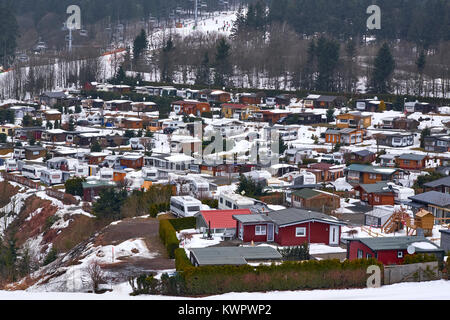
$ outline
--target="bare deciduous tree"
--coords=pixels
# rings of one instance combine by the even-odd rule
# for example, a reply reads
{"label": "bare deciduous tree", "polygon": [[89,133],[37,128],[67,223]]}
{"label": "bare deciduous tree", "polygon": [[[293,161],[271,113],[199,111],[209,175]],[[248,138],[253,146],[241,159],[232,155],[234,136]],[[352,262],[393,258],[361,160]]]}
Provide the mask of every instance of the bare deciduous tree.
{"label": "bare deciduous tree", "polygon": [[105,283],[106,278],[105,275],[104,271],[102,269],[100,263],[96,260],[92,260],[89,264],[87,268],[87,272],[91,281],[94,293],[95,292],[97,292],[100,284]]}

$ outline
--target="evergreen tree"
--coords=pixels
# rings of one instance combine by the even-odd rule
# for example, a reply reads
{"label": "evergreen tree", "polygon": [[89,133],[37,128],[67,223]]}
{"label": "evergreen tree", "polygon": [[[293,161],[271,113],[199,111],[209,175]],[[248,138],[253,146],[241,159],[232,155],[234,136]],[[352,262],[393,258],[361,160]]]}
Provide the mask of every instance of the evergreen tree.
{"label": "evergreen tree", "polygon": [[430,128],[427,127],[425,128],[421,131],[420,142],[420,148],[425,148],[425,138],[431,135],[431,131]]}
{"label": "evergreen tree", "polygon": [[68,125],[68,131],[75,131],[75,125],[74,121],[72,117],[70,117]]}
{"label": "evergreen tree", "polygon": [[7,3],[6,1],[2,1],[0,4],[1,19],[0,20],[0,65],[3,65],[5,67],[9,66],[13,59],[15,51],[17,44],[17,38],[19,35],[19,27],[11,4]]}
{"label": "evergreen tree", "polygon": [[424,51],[422,50],[416,62],[417,70],[418,74],[417,85],[417,95],[421,95],[422,93],[422,89],[423,75],[426,63],[426,57]]}
{"label": "evergreen tree", "polygon": [[64,185],[65,185],[65,189],[66,193],[76,196],[83,196],[83,190],[82,183],[87,180],[84,178],[78,177],[74,177],[72,178],[67,180]]}
{"label": "evergreen tree", "polygon": [[162,82],[171,83],[173,82],[174,62],[174,58],[173,57],[175,49],[172,39],[173,38],[169,38],[164,47],[161,51],[160,56],[160,60],[161,80]]}
{"label": "evergreen tree", "polygon": [[90,149],[91,152],[100,152],[102,151],[102,147],[101,146],[97,140],[95,140],[92,145]]}
{"label": "evergreen tree", "polygon": [[286,143],[282,138],[283,137],[279,136],[279,154],[280,156],[284,154],[284,153],[288,148],[287,144]]}
{"label": "evergreen tree", "polygon": [[239,37],[245,27],[246,23],[246,18],[244,14],[243,13],[243,9],[241,5],[240,6],[236,14],[236,18],[233,23],[233,25],[231,31],[230,39],[235,40]]}
{"label": "evergreen tree", "polygon": [[135,39],[133,45],[133,56],[134,60],[138,60],[141,56],[143,52],[147,49],[148,45],[147,35],[144,29],[142,29],[140,33]]}
{"label": "evergreen tree", "polygon": [[198,85],[204,85],[209,86],[211,81],[210,80],[210,65],[208,52],[205,52],[205,53],[200,66],[197,72],[196,77],[195,84]]}
{"label": "evergreen tree", "polygon": [[215,63],[215,71],[214,82],[215,86],[226,87],[230,79],[229,78],[232,74],[232,67],[229,60],[231,46],[227,42],[225,38],[221,38],[218,43],[216,48]]}
{"label": "evergreen tree", "polygon": [[116,84],[120,84],[126,81],[126,74],[122,65],[121,65],[118,70],[113,80],[113,83]]}
{"label": "evergreen tree", "polygon": [[394,71],[395,67],[395,62],[389,47],[385,42],[378,52],[377,56],[374,63],[374,69],[372,75],[372,91],[379,93],[388,93],[390,86],[390,81]]}
{"label": "evergreen tree", "polygon": [[127,198],[127,191],[123,188],[119,190],[112,188],[108,188],[101,191],[99,195],[99,199],[93,204],[93,212],[96,217],[100,219],[105,219],[118,220],[122,218],[121,212],[121,208],[123,204]]}
{"label": "evergreen tree", "polygon": [[328,122],[333,122],[335,119],[334,112],[335,114],[335,109],[333,108],[329,108],[327,111],[326,115],[327,121]]}
{"label": "evergreen tree", "polygon": [[33,126],[33,120],[31,116],[29,115],[24,115],[22,119],[22,126],[25,127],[29,127]]}
{"label": "evergreen tree", "polygon": [[316,90],[329,92],[335,90],[334,83],[334,78],[335,70],[337,66],[339,58],[339,44],[335,41],[326,39],[322,37],[318,40],[315,50],[315,53],[317,57],[317,67],[318,75],[316,81]]}

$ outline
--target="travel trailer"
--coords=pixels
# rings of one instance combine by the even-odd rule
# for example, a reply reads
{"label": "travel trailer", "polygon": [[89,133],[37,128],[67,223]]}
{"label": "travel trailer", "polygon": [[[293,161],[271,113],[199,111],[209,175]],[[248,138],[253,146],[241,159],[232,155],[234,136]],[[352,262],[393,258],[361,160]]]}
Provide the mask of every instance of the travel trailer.
{"label": "travel trailer", "polygon": [[114,174],[113,169],[107,168],[101,168],[99,174],[100,174],[100,178],[101,180],[105,180],[109,181],[113,180],[113,176]]}
{"label": "travel trailer", "polygon": [[62,184],[63,182],[63,174],[61,170],[47,169],[42,171],[40,177],[40,181],[45,184],[48,185]]}
{"label": "travel trailer", "polygon": [[190,196],[172,196],[170,202],[170,211],[178,217],[192,217],[201,210],[202,202]]}
{"label": "travel trailer", "polygon": [[47,168],[43,166],[31,165],[24,165],[22,169],[22,175],[27,178],[34,180],[39,180],[41,175],[41,172],[45,170],[47,170]]}
{"label": "travel trailer", "polygon": [[142,169],[142,176],[145,181],[157,181],[158,179],[158,169],[154,168],[144,167]]}
{"label": "travel trailer", "polygon": [[7,159],[5,162],[5,167],[7,172],[18,171],[18,161],[15,159]]}

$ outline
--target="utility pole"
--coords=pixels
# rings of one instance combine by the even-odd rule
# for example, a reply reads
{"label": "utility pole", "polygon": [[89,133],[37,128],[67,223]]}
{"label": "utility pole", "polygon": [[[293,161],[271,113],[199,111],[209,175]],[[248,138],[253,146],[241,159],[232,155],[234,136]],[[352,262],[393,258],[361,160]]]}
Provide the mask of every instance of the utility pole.
{"label": "utility pole", "polygon": [[194,9],[195,13],[195,29],[197,28],[198,24],[198,0],[195,0],[195,11]]}

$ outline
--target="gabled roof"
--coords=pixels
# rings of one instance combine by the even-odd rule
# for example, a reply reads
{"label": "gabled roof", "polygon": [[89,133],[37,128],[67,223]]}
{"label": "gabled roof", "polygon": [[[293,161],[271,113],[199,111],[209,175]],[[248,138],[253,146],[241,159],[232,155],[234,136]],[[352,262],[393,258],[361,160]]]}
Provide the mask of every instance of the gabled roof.
{"label": "gabled roof", "polygon": [[341,221],[334,217],[318,212],[293,208],[286,209],[268,213],[268,217],[276,224],[279,226],[288,225],[304,221],[310,221],[312,220],[317,221],[321,221],[329,223],[336,224],[345,225],[344,221]]}
{"label": "gabled roof", "polygon": [[442,186],[450,186],[450,176],[448,176],[429,182],[425,183],[424,186],[427,187],[432,188]]}
{"label": "gabled roof", "polygon": [[337,219],[337,218],[318,212],[293,208],[283,209],[285,210],[273,211],[266,214],[259,214],[245,215],[233,216],[234,219],[243,223],[248,223],[252,224],[265,223],[272,222],[281,227],[299,223],[311,221],[315,221],[339,225],[345,225],[346,223]]}
{"label": "gabled roof", "polygon": [[370,173],[383,174],[389,174],[389,175],[402,170],[395,168],[389,168],[378,166],[365,165],[357,164],[351,164],[347,169],[347,171],[354,171]]}
{"label": "gabled roof", "polygon": [[387,237],[365,238],[360,238],[356,239],[364,244],[371,249],[375,251],[388,250],[407,250],[408,246],[412,245],[416,248],[416,252],[444,251],[435,244],[424,237],[410,236],[405,237]]}
{"label": "gabled roof", "polygon": [[237,209],[235,210],[204,210],[200,211],[198,215],[202,216],[207,225],[210,223],[212,229],[218,229],[227,228],[227,229],[236,227],[236,222],[233,218],[233,215],[251,214],[250,209]]}
{"label": "gabled roof", "polygon": [[368,150],[359,150],[361,151],[357,151],[351,152],[359,156],[364,157],[372,155],[374,155],[374,153]]}
{"label": "gabled roof", "polygon": [[365,192],[370,193],[394,193],[394,190],[386,183],[388,182],[376,182],[378,183],[370,184],[359,184],[359,185]]}
{"label": "gabled roof", "polygon": [[424,193],[409,197],[409,199],[414,200],[412,201],[428,204],[435,205],[441,207],[446,207],[450,205],[450,194],[438,192],[436,191],[430,191]]}
{"label": "gabled roof", "polygon": [[266,246],[260,246],[256,247],[217,247],[195,248],[190,249],[190,251],[200,265],[244,265],[248,263],[248,261],[269,260],[281,260],[282,256],[276,249]]}
{"label": "gabled roof", "polygon": [[315,190],[307,188],[302,189],[298,190],[297,190],[291,193],[294,195],[304,199],[309,199],[321,194],[321,193]]}
{"label": "gabled roof", "polygon": [[417,154],[408,153],[410,154],[403,154],[398,157],[399,159],[404,160],[421,161],[428,156],[425,155]]}

